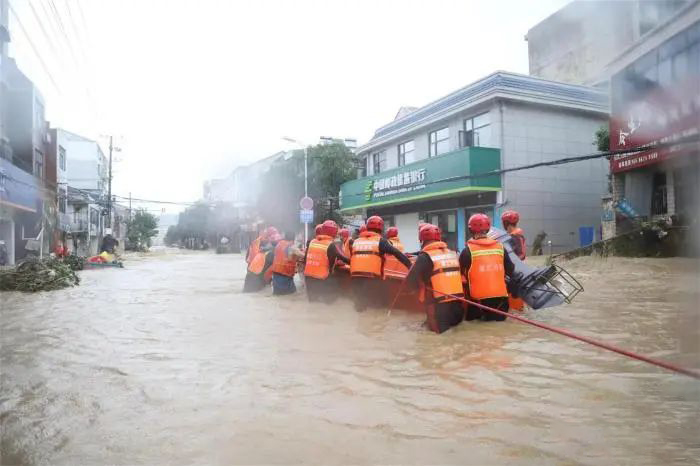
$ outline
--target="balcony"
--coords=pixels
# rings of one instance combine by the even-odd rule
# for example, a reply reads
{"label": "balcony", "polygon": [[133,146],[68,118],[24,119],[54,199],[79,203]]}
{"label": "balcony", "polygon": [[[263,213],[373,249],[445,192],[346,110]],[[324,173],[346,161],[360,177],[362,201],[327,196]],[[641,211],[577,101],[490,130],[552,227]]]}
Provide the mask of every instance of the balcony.
{"label": "balcony", "polygon": [[358,209],[381,206],[455,195],[459,193],[497,191],[501,190],[501,176],[497,175],[451,180],[452,178],[483,174],[500,169],[500,150],[492,148],[470,147],[431,158],[421,160],[374,175],[346,182],[340,188],[340,212],[347,212]]}
{"label": "balcony", "polygon": [[0,157],[0,205],[21,211],[34,213],[41,212],[42,208],[42,181],[31,174],[24,171],[6,159]]}
{"label": "balcony", "polygon": [[75,219],[71,221],[69,225],[71,234],[72,233],[79,233],[88,232],[88,230],[89,224],[87,220],[83,219]]}

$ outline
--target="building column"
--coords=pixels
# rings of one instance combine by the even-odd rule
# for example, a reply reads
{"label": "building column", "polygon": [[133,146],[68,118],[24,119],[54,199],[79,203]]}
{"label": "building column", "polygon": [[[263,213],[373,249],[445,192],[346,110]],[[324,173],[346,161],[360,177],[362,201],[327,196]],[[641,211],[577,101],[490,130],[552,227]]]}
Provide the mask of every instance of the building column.
{"label": "building column", "polygon": [[676,211],[675,206],[675,192],[674,185],[675,187],[675,182],[673,174],[673,170],[669,168],[666,171],[666,185],[667,215],[675,215]]}
{"label": "building column", "polygon": [[466,208],[458,208],[457,211],[457,251],[459,252],[464,248],[466,236]]}

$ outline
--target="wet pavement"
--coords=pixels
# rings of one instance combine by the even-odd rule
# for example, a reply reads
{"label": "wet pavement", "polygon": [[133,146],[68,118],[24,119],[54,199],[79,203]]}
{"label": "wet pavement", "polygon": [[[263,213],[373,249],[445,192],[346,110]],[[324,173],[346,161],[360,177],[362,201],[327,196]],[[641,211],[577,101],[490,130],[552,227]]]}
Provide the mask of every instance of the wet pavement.
{"label": "wet pavement", "polygon": [[[2,464],[353,464],[672,465],[700,464],[700,382],[513,321],[502,323],[468,322],[441,336],[425,331],[420,314],[399,311],[371,310],[358,314],[344,298],[334,308],[308,304],[303,293],[287,297],[271,297],[269,289],[254,295],[241,294],[245,266],[240,256],[170,252],[129,258],[124,269],[83,271],[80,287],[39,294],[0,293],[0,408]],[[700,367],[700,321],[697,261],[682,259],[579,259],[565,265],[587,288],[574,304],[526,314],[533,318],[688,367]]]}

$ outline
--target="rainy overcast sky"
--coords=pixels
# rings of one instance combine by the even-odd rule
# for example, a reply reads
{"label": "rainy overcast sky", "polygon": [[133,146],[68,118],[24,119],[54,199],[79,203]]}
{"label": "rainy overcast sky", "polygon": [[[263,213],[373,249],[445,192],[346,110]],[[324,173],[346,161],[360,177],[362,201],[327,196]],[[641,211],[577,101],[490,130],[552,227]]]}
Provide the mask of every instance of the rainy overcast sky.
{"label": "rainy overcast sky", "polygon": [[11,0],[10,27],[12,35],[10,53],[46,98],[47,116],[52,125],[95,139],[113,133],[122,149],[114,166],[114,194],[153,199],[188,201],[200,198],[204,179],[226,176],[235,167],[293,147],[279,138],[287,135],[313,145],[320,136],[356,138],[360,144],[368,140],[376,128],[392,120],[400,105],[421,106],[496,70],[528,73],[526,34],[530,28],[565,4],[568,0],[500,1],[375,1],[54,0]]}

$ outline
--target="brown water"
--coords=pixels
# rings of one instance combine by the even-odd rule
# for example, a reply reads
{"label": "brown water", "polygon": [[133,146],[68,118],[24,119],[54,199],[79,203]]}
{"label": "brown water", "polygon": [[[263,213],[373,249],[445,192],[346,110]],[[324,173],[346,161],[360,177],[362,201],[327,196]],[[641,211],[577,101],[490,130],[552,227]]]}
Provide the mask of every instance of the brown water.
{"label": "brown water", "polygon": [[[1,294],[1,405],[3,464],[278,464],[282,463],[367,464],[660,465],[700,464],[700,382],[517,323],[467,323],[439,337],[421,328],[422,315],[374,310],[358,314],[345,299],[335,308],[307,304],[303,295],[275,298],[267,290],[255,295],[239,294],[245,266],[239,256],[190,253],[131,259],[125,268],[82,272],[82,286],[49,294]],[[531,313],[535,318],[690,367],[700,367],[697,263],[689,260],[592,260],[586,257],[566,266],[587,288],[574,305]]]}

